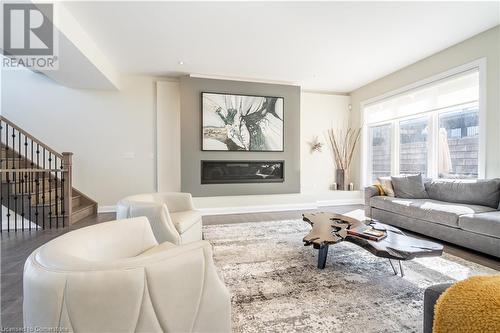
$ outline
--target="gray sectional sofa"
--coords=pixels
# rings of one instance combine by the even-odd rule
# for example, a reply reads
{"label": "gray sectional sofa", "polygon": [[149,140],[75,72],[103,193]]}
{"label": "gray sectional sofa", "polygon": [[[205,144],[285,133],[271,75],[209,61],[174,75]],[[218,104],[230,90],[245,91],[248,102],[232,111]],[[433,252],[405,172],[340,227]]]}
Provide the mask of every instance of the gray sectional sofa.
{"label": "gray sectional sofa", "polygon": [[425,193],[418,198],[407,198],[397,197],[398,190],[395,197],[380,195],[378,186],[371,186],[365,188],[365,199],[366,215],[387,224],[402,228],[488,254],[500,258],[500,179],[492,179],[490,180],[430,180],[424,181]]}

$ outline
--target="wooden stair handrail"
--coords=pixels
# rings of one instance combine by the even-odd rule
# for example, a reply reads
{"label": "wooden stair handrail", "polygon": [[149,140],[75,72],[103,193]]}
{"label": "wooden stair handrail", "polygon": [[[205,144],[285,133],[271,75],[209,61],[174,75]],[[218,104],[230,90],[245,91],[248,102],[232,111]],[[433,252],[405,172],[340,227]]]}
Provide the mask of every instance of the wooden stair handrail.
{"label": "wooden stair handrail", "polygon": [[53,149],[49,147],[49,146],[33,136],[12,122],[3,116],[0,116],[0,122],[2,121],[6,123],[17,130],[17,131],[21,133],[47,150],[61,159],[63,159],[63,154],[59,153]]}

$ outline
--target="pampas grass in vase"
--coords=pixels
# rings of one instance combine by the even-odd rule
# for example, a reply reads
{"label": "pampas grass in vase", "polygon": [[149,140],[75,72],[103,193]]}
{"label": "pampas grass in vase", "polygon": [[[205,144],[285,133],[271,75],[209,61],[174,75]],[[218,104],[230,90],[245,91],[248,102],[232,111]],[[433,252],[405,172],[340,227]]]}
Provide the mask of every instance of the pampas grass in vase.
{"label": "pampas grass in vase", "polygon": [[336,170],[336,181],[339,190],[348,190],[348,174],[356,146],[359,140],[361,132],[361,128],[348,128],[346,129],[329,129],[327,132],[327,140],[329,144]]}

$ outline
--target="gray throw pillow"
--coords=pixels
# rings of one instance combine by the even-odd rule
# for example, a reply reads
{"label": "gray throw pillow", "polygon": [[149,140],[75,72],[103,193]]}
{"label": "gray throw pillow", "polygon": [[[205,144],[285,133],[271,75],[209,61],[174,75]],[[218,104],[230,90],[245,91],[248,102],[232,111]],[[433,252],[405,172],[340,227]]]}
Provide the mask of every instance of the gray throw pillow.
{"label": "gray throw pillow", "polygon": [[429,198],[423,183],[421,174],[416,175],[411,175],[391,176],[392,183],[396,197],[400,198],[413,199],[425,199]]}

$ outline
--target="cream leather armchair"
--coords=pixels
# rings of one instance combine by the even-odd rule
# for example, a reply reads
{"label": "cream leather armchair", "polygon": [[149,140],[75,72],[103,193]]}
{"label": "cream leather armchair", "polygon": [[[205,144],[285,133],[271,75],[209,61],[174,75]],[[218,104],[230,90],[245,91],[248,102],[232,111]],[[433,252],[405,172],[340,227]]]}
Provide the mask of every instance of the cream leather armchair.
{"label": "cream leather armchair", "polygon": [[127,197],[118,202],[117,207],[117,219],[146,216],[151,224],[155,237],[159,243],[167,241],[176,244],[184,244],[202,239],[202,221],[201,214],[195,210],[190,193],[171,193],[159,193],[141,194]]}
{"label": "cream leather armchair", "polygon": [[47,243],[34,251],[26,261],[24,271],[24,298],[23,303],[24,325],[27,329],[36,328],[58,328],[66,332],[230,332],[230,295],[218,276],[212,258],[211,245],[207,242],[201,241],[179,246],[168,243],[158,244],[145,217],[103,223],[67,233]]}

